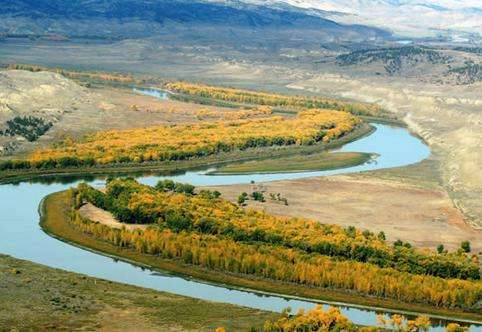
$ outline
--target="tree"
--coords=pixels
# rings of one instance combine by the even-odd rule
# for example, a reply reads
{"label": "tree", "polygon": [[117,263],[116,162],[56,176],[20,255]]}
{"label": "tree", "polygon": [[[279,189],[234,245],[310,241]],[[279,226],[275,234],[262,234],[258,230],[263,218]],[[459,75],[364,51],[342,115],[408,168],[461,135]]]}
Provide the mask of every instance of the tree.
{"label": "tree", "polygon": [[437,247],[437,252],[440,254],[444,253],[444,251],[445,249],[443,244],[439,244]]}
{"label": "tree", "polygon": [[449,323],[446,327],[446,332],[467,332],[470,330],[466,327],[460,326],[459,324],[455,323]]}
{"label": "tree", "polygon": [[382,231],[381,230],[378,234],[378,236],[377,236],[380,241],[384,241],[386,240],[386,236],[384,232]]}
{"label": "tree", "polygon": [[265,200],[264,196],[262,192],[261,192],[256,191],[252,193],[251,196],[255,201],[264,202],[265,202]]}
{"label": "tree", "polygon": [[245,203],[248,197],[248,194],[245,192],[241,193],[238,197],[238,201],[237,199],[238,204],[242,206],[246,204]]}
{"label": "tree", "polygon": [[157,190],[161,191],[166,190],[170,191],[174,190],[175,186],[175,182],[169,179],[165,179],[167,180],[163,180],[159,181],[155,187]]}
{"label": "tree", "polygon": [[463,241],[461,244],[461,248],[464,252],[469,253],[471,250],[471,246],[469,241]]}

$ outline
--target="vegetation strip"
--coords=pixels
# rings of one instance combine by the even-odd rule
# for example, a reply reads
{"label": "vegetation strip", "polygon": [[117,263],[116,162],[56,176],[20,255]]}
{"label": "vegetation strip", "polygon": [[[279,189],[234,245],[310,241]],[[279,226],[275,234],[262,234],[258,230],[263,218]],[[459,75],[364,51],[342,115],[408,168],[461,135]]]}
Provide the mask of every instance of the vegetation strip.
{"label": "vegetation strip", "polygon": [[113,164],[140,163],[154,161],[162,162],[195,159],[230,151],[242,151],[255,148],[293,146],[310,146],[319,143],[327,144],[352,132],[361,124],[361,120],[344,112],[324,110],[312,110],[299,113],[297,117],[288,119],[280,117],[252,120],[226,121],[188,125],[158,126],[138,129],[100,132],[87,136],[83,141],[77,142],[68,139],[51,149],[39,150],[25,160],[9,160],[0,164],[0,171],[23,169],[49,169]]}
{"label": "vegetation strip", "polygon": [[[163,183],[158,188],[161,192],[150,187],[138,184],[132,180],[111,180],[106,195],[83,184],[77,193],[72,193],[78,206],[85,198],[97,205],[107,204],[116,207],[117,215],[124,219],[158,217],[159,224],[144,231],[128,232],[124,230],[113,230],[108,227],[85,220],[76,214],[75,223],[80,229],[108,241],[119,247],[131,248],[140,252],[178,260],[184,263],[237,274],[250,275],[316,287],[353,290],[357,293],[390,298],[405,302],[425,303],[436,306],[478,311],[474,306],[482,296],[482,283],[451,279],[446,280],[429,276],[418,276],[388,268],[377,267],[374,262],[364,263],[360,253],[373,253],[373,251],[361,251],[353,248],[370,248],[371,241],[383,253],[383,242],[369,234],[362,234],[354,229],[340,230],[331,225],[326,235],[326,224],[316,230],[317,223],[308,224],[286,219],[278,221],[274,217],[264,216],[258,212],[249,211],[244,218],[234,206],[230,208],[215,193],[203,192],[190,198],[185,194],[172,194],[164,192],[168,188],[191,195],[193,188],[189,186],[174,186]],[[394,252],[398,261],[401,254],[413,259],[422,253],[400,245]],[[332,260],[309,248],[330,249],[331,253],[341,258],[350,252],[347,261]],[[434,254],[430,261],[446,264],[453,257],[461,261],[463,256],[439,256]],[[337,250],[336,239],[344,243],[352,237],[352,251]],[[322,242],[310,243],[309,236],[313,231],[317,237],[322,236]],[[257,220],[257,227],[250,227],[249,219]],[[277,224],[284,229],[280,232],[273,228]],[[369,239],[363,246],[354,245]],[[231,215],[235,217],[225,224],[220,221],[229,220]],[[419,269],[422,265],[414,265],[412,269]],[[215,211],[208,207],[217,204]],[[410,291],[412,286],[417,288],[417,292]],[[187,214],[191,209],[194,217]],[[292,234],[301,234],[292,239]],[[389,281],[392,277],[399,281]],[[182,205],[186,210],[177,208]],[[223,248],[222,253],[216,248]],[[359,263],[352,260],[361,259]],[[403,264],[397,267],[406,268]]]}
{"label": "vegetation strip", "polygon": [[308,171],[316,171],[337,169],[364,164],[371,159],[372,155],[368,153],[346,152],[348,153],[338,152],[336,153],[327,153],[303,155],[283,158],[265,159],[223,166],[210,173],[214,175],[221,174],[241,174],[264,173],[282,173]]}
{"label": "vegetation strip", "polygon": [[231,163],[247,161],[270,158],[274,158],[317,153],[336,148],[348,143],[369,135],[374,132],[375,128],[368,123],[363,123],[349,133],[338,139],[325,144],[319,144],[307,146],[287,146],[272,148],[269,147],[235,151],[221,152],[217,154],[195,159],[158,162],[123,163],[104,165],[84,166],[49,169],[20,169],[0,171],[0,183],[17,183],[20,181],[44,181],[48,182],[52,177],[59,178],[78,177],[83,178],[87,177],[107,175],[148,174],[163,172],[168,173],[209,168],[210,167],[220,167]]}
{"label": "vegetation strip", "polygon": [[111,212],[120,221],[126,223],[149,224],[170,229],[178,233],[182,231],[213,235],[234,240],[238,242],[254,242],[299,249],[309,254],[314,253],[345,259],[368,263],[382,267],[390,267],[403,272],[432,275],[444,278],[480,279],[480,274],[475,255],[466,254],[466,250],[460,250],[456,252],[436,254],[429,251],[416,250],[406,243],[398,242],[393,247],[385,243],[385,235],[382,231],[376,236],[368,231],[361,232],[353,227],[343,228],[306,219],[278,217],[254,210],[246,210],[219,197],[220,193],[203,190],[194,196],[194,185],[175,183],[169,180],[160,181],[155,188],[140,184],[132,179],[108,180],[105,194],[85,184],[78,185],[76,196],[76,209],[85,201]]}
{"label": "vegetation strip", "polygon": [[177,93],[209,100],[210,99],[216,101],[232,102],[251,105],[264,105],[274,107],[289,107],[297,109],[314,109],[318,108],[327,109],[333,109],[348,112],[356,115],[360,115],[390,118],[389,113],[385,111],[375,104],[348,102],[330,98],[321,97],[293,96],[230,88],[218,87],[182,82],[172,82],[166,84],[166,88]]}
{"label": "vegetation strip", "polygon": [[356,307],[365,308],[378,308],[378,310],[392,310],[410,315],[417,313],[426,313],[436,318],[448,318],[468,322],[480,322],[480,314],[476,314],[452,309],[436,308],[424,305],[403,303],[391,300],[371,297],[362,297],[352,293],[342,292],[335,290],[310,287],[258,278],[251,276],[228,273],[221,273],[195,266],[187,265],[175,260],[163,259],[152,255],[140,254],[131,249],[121,248],[91,235],[80,232],[71,222],[70,207],[66,191],[52,194],[46,197],[40,209],[44,211],[41,226],[50,235],[76,246],[135,264],[178,274],[223,285],[227,284],[243,289],[257,291],[269,295],[285,294],[291,298],[303,300],[309,298],[320,300],[327,303],[352,304]]}

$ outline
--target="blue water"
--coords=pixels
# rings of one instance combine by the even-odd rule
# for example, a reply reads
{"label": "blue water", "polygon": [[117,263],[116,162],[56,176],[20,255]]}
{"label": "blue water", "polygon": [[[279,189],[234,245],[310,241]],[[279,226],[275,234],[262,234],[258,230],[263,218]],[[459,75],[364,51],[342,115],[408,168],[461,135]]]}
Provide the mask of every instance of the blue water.
{"label": "blue water", "polygon": [[152,88],[151,89],[145,88],[133,88],[133,91],[137,93],[149,96],[162,100],[167,100],[168,98],[168,92],[160,89],[156,89]]}
{"label": "blue water", "polygon": [[[279,296],[271,296],[249,291],[231,289],[227,286],[213,285],[190,279],[144,269],[66,244],[45,234],[39,226],[38,205],[42,198],[51,193],[63,190],[76,184],[80,181],[63,179],[63,183],[54,180],[50,183],[28,182],[0,186],[0,252],[9,255],[53,267],[101,278],[216,302],[222,302],[278,312],[289,306],[294,310],[313,307],[316,302],[289,299]],[[407,165],[418,162],[429,156],[430,152],[427,146],[404,129],[377,124],[375,133],[358,141],[346,145],[338,151],[350,151],[373,152],[380,155],[375,162],[348,168],[329,171],[276,174],[220,176],[206,175],[207,171],[191,172],[173,176],[149,176],[139,177],[140,182],[153,184],[162,178],[172,178],[178,181],[188,182],[198,185],[208,185],[246,183],[252,180],[257,182],[346,173]],[[348,305],[340,305],[341,311],[355,323],[367,325],[376,325],[376,311],[359,309]],[[100,178],[87,180],[95,185],[102,185],[104,180]],[[446,322],[438,321],[433,326],[433,331],[443,331],[438,325]],[[481,327],[472,326],[472,331],[482,331]]]}

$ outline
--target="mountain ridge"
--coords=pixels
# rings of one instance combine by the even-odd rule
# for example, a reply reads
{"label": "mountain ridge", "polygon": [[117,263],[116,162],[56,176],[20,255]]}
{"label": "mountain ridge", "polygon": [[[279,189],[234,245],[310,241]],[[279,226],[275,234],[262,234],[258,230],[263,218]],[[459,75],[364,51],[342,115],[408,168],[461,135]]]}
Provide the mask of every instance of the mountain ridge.
{"label": "mountain ridge", "polygon": [[[466,38],[464,39],[479,38],[482,33],[482,2],[477,0],[458,1],[454,0],[355,0],[251,0],[239,0],[253,4],[268,4],[272,6],[287,5],[308,10],[320,11],[319,15],[336,21],[340,23],[353,24],[357,23],[390,30],[399,35],[413,37],[434,37],[446,34],[455,39]],[[227,2],[222,0],[210,0],[216,2]]]}
{"label": "mountain ridge", "polygon": [[[0,25],[0,32],[7,34],[17,33],[30,34],[88,35],[91,31],[104,36],[115,36],[125,38],[155,35],[157,31],[167,26],[178,25],[188,25],[191,29],[196,25],[223,26],[231,28],[247,28],[251,29],[270,28],[322,30],[334,36],[339,35],[359,39],[380,37],[385,38],[390,35],[387,31],[377,28],[339,23],[312,13],[292,7],[282,7],[272,8],[268,6],[239,2],[226,3],[207,1],[161,0],[124,0],[106,1],[74,0],[67,2],[58,0],[46,1],[20,0],[12,0],[8,5],[0,7],[0,15],[2,19]],[[128,30],[130,24],[137,33],[130,35]],[[146,25],[145,30],[140,27],[140,21]],[[124,29],[119,24],[127,25]]]}

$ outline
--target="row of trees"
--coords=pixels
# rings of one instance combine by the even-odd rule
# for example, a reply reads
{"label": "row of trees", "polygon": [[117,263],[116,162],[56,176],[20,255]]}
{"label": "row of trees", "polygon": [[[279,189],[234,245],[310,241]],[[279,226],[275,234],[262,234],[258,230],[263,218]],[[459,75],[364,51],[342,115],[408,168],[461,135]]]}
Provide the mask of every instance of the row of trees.
{"label": "row of trees", "polygon": [[221,121],[209,123],[201,123],[189,125],[169,125],[127,130],[116,130],[99,132],[89,135],[79,142],[68,140],[51,149],[38,150],[30,156],[27,160],[6,162],[0,165],[0,169],[55,168],[100,165],[115,163],[139,163],[147,161],[172,161],[198,158],[223,152],[273,146],[304,145],[311,145],[321,141],[325,143],[342,136],[351,131],[360,123],[359,119],[347,113],[335,111],[318,112],[314,111],[306,111],[293,118],[272,117],[262,119],[231,121]]}
{"label": "row of trees", "polygon": [[380,107],[374,104],[347,102],[330,98],[301,96],[291,96],[238,89],[217,87],[183,82],[172,82],[166,84],[166,89],[187,95],[245,104],[262,105],[274,107],[287,107],[309,109],[313,108],[328,109],[333,109],[348,112],[357,115],[361,115],[378,116],[384,112]]}
{"label": "row of trees", "polygon": [[108,182],[105,194],[85,184],[79,185],[78,194],[82,200],[88,201],[113,213],[120,221],[130,223],[147,223],[154,224],[174,230],[208,234],[231,239],[237,242],[254,243],[254,242],[297,249],[309,254],[313,253],[374,264],[380,267],[389,267],[414,274],[426,274],[445,278],[480,279],[479,268],[476,259],[463,252],[438,254],[434,252],[418,250],[407,245],[398,245],[392,246],[385,242],[384,236],[376,235],[368,231],[361,231],[353,227],[344,228],[334,225],[322,224],[316,221],[299,218],[279,217],[260,211],[246,210],[214,194],[193,195],[195,187],[175,183],[171,181],[161,181],[155,188],[141,184],[132,179],[116,179]]}
{"label": "row of trees", "polygon": [[410,303],[421,303],[441,307],[468,310],[476,310],[477,303],[482,300],[482,286],[481,282],[453,279],[443,279],[431,276],[414,275],[389,268],[381,268],[371,264],[349,261],[339,261],[317,254],[309,254],[300,250],[264,244],[254,244],[240,243],[228,238],[222,238],[212,235],[191,233],[184,231],[177,233],[169,229],[159,229],[152,227],[142,230],[116,229],[84,219],[76,212],[71,223],[81,231],[101,239],[121,248],[128,248],[143,254],[156,255],[164,259],[174,259],[183,263],[217,271],[248,275],[313,287],[344,290],[365,296],[372,296]]}

